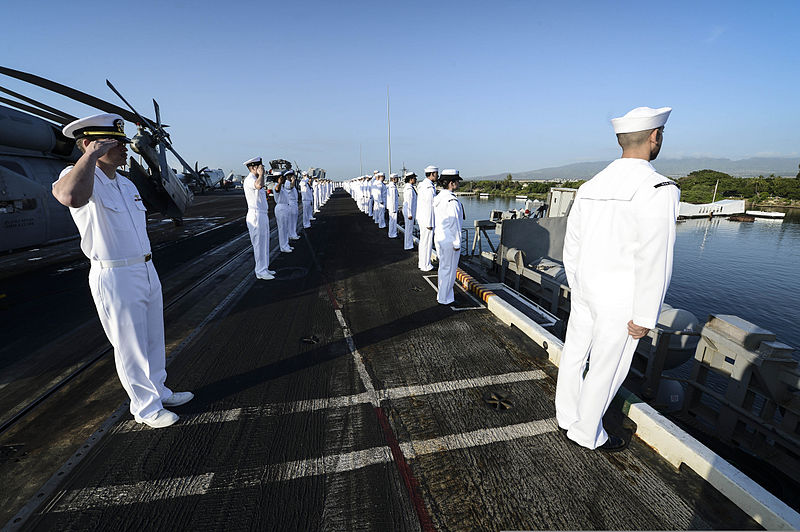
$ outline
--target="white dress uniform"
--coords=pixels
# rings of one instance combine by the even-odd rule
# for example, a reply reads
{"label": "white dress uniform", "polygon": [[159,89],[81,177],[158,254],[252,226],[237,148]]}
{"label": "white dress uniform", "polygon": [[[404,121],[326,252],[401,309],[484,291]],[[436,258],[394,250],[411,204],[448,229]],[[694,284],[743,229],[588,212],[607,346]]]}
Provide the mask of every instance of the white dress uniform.
{"label": "white dress uniform", "polygon": [[[90,259],[89,286],[105,333],[114,349],[115,365],[120,380],[130,399],[130,412],[138,419],[150,418],[162,410],[162,402],[173,394],[166,386],[164,325],[161,283],[151,260],[151,248],[146,229],[146,209],[135,185],[117,172],[114,179],[109,179],[100,168],[95,168],[93,193],[86,205],[69,209],[81,236],[81,250]],[[72,170],[70,165],[60,173],[59,179]]]}
{"label": "white dress uniform", "polygon": [[289,244],[289,230],[290,216],[289,197],[285,181],[279,191],[274,193],[276,204],[275,213],[277,224],[280,250],[283,252],[290,252],[291,248]]}
{"label": "white dress uniform", "polygon": [[289,220],[288,224],[289,234],[289,239],[293,240],[297,240],[301,237],[297,233],[297,224],[299,215],[298,196],[297,188],[293,186],[287,187],[287,192],[289,207]]}
{"label": "white dress uniform", "polygon": [[309,228],[311,225],[310,221],[313,207],[313,190],[310,185],[308,177],[304,177],[301,181],[300,186],[301,196],[303,208],[303,228]]}
{"label": "white dress uniform", "polygon": [[313,213],[318,213],[320,209],[321,205],[322,195],[322,184],[319,180],[315,180],[313,188],[313,196],[314,200]]}
{"label": "white dress uniform", "polygon": [[368,209],[368,215],[374,219],[374,188],[376,180],[374,176],[373,178],[367,181],[366,193],[368,194],[368,199],[367,203]]}
{"label": "white dress uniform", "polygon": [[433,269],[431,262],[431,253],[433,245],[433,229],[427,229],[435,227],[434,222],[433,202],[436,195],[436,187],[429,179],[424,178],[418,186],[418,200],[416,214],[416,220],[420,230],[419,245],[419,255],[418,266],[421,271],[429,271]]}
{"label": "white dress uniform", "polygon": [[404,187],[403,192],[403,202],[404,224],[405,235],[404,240],[404,249],[408,250],[413,249],[413,230],[417,207],[417,193],[415,188],[411,183],[407,183]]}
{"label": "white dress uniform", "polygon": [[[566,273],[571,290],[571,309],[558,378],[556,400],[558,426],[568,429],[568,437],[581,445],[593,449],[603,444],[609,438],[602,424],[602,417],[626,376],[638,341],[627,333],[628,320],[641,327],[654,328],[671,277],[675,229],[680,193],[675,183],[658,174],[649,162],[643,159],[625,158],[616,160],[579,189],[569,216],[563,254]],[[583,379],[583,372],[588,358],[590,368]]]}
{"label": "white dress uniform", "polygon": [[438,280],[438,290],[437,301],[441,304],[448,304],[454,301],[453,285],[455,281],[460,252],[462,221],[464,217],[464,213],[462,205],[452,192],[444,190],[435,197],[433,204],[435,220],[434,239],[437,255],[439,259]]}
{"label": "white dress uniform", "polygon": [[399,196],[396,184],[394,182],[390,182],[386,187],[386,203],[389,217],[388,232],[388,238],[397,238],[397,220],[399,200]]}
{"label": "white dress uniform", "polygon": [[374,208],[376,221],[379,228],[386,228],[386,213],[387,187],[383,181],[377,181],[375,188],[375,200],[376,204]]}
{"label": "white dress uniform", "polygon": [[258,189],[254,186],[257,178],[252,172],[243,180],[243,187],[248,209],[246,217],[246,222],[254,252],[255,264],[255,273],[257,277],[263,277],[271,275],[269,269],[269,246],[270,234],[268,212],[268,205],[265,188]]}

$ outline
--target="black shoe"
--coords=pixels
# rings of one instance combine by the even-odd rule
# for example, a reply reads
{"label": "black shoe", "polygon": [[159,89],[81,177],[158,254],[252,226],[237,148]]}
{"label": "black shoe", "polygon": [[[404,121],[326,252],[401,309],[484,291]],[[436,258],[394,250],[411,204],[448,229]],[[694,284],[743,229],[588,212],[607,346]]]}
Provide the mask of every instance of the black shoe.
{"label": "black shoe", "polygon": [[624,450],[627,446],[626,442],[622,439],[616,436],[609,434],[608,440],[602,445],[596,449],[605,452],[618,452]]}

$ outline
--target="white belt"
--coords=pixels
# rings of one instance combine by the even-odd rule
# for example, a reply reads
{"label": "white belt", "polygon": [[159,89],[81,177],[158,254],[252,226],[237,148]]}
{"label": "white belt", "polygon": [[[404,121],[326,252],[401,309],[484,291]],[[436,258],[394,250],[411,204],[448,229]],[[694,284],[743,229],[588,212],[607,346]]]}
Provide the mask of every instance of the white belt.
{"label": "white belt", "polygon": [[152,256],[149,252],[148,254],[141,256],[126,259],[114,260],[95,260],[93,261],[101,266],[101,268],[112,268],[117,267],[134,265],[142,263],[146,263],[152,259]]}

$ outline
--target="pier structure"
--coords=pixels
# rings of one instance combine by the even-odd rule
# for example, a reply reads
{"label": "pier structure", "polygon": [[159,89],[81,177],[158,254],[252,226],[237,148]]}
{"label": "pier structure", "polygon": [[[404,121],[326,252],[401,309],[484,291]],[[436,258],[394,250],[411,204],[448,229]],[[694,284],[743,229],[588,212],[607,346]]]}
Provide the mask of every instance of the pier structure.
{"label": "pier structure", "polygon": [[[292,253],[274,256],[275,281],[259,281],[252,274],[252,254],[233,255],[236,261],[204,289],[206,316],[179,341],[169,341],[169,387],[194,391],[195,400],[174,410],[182,417],[177,424],[157,431],[135,423],[122,403],[87,440],[76,445],[66,463],[8,523],[9,529],[62,530],[208,530],[418,530],[759,528],[757,523],[691,470],[674,466],[633,435],[636,426],[617,409],[607,415],[606,426],[630,441],[625,452],[607,454],[570,444],[557,430],[553,400],[557,369],[544,348],[488,310],[485,301],[459,288],[452,306],[436,303],[436,274],[416,269],[416,253],[402,250],[402,239],[388,239],[340,188],[321,210]],[[72,389],[72,401],[95,402],[91,383]],[[114,380],[112,367],[95,378]],[[105,392],[103,399],[119,399],[120,393]],[[475,282],[461,273],[458,285]],[[59,418],[58,427],[69,426],[69,419]]]}

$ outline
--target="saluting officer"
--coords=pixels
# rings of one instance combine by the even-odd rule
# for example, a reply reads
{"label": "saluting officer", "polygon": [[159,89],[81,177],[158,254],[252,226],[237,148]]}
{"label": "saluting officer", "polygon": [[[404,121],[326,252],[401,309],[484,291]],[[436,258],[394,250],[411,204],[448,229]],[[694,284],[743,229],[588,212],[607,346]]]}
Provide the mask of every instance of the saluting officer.
{"label": "saluting officer", "polygon": [[434,220],[433,201],[436,194],[436,187],[435,183],[439,176],[439,169],[435,166],[429,166],[425,168],[425,178],[421,183],[418,192],[418,200],[416,214],[416,219],[420,229],[419,246],[419,255],[418,266],[421,271],[429,271],[433,269],[431,262],[431,256],[433,241]]}
{"label": "saluting officer", "polygon": [[[590,449],[617,451],[626,447],[622,439],[605,431],[601,420],[627,374],[639,339],[655,326],[671,276],[675,228],[680,192],[675,183],[658,174],[650,163],[661,149],[663,130],[671,109],[639,107],[612,122],[623,155],[579,188],[569,215],[563,253],[564,264],[571,292],[571,309],[558,376],[555,402],[558,425],[571,441]],[[587,359],[590,367],[585,373]]]}
{"label": "saluting officer", "polygon": [[397,217],[399,201],[399,196],[397,186],[399,175],[395,173],[390,173],[390,182],[386,188],[386,204],[389,218],[388,231],[388,238],[397,238]]}
{"label": "saluting officer", "polygon": [[68,207],[81,235],[81,250],[91,261],[89,284],[102,326],[114,350],[116,369],[122,385],[130,399],[130,410],[137,422],[156,428],[173,425],[179,416],[163,407],[183,405],[194,397],[191,392],[173,392],[166,387],[165,350],[162,291],[160,281],[151,260],[151,248],[146,229],[146,209],[135,185],[115,170],[128,161],[123,117],[115,114],[100,114],[74,121],[63,128],[63,135],[74,139],[83,154],[75,164],[64,169],[52,187],[53,194],[60,203]]}
{"label": "saluting officer", "polygon": [[452,169],[444,169],[439,180],[439,184],[444,190],[435,197],[433,204],[435,220],[434,239],[437,255],[439,259],[438,278],[438,290],[437,301],[441,304],[451,304],[454,300],[453,287],[456,277],[460,252],[462,220],[464,216],[463,206],[453,193],[458,187],[461,180],[458,170]]}
{"label": "saluting officer", "polygon": [[254,252],[255,262],[255,274],[257,278],[265,280],[274,279],[274,271],[269,270],[269,230],[268,205],[264,183],[265,171],[261,157],[254,157],[244,163],[250,172],[243,182],[243,188],[248,208],[246,222]]}
{"label": "saluting officer", "polygon": [[404,249],[409,250],[413,249],[413,231],[415,218],[417,207],[417,193],[414,185],[416,184],[416,174],[413,172],[407,172],[404,179],[405,183],[403,191],[403,211],[405,219],[404,224]]}

